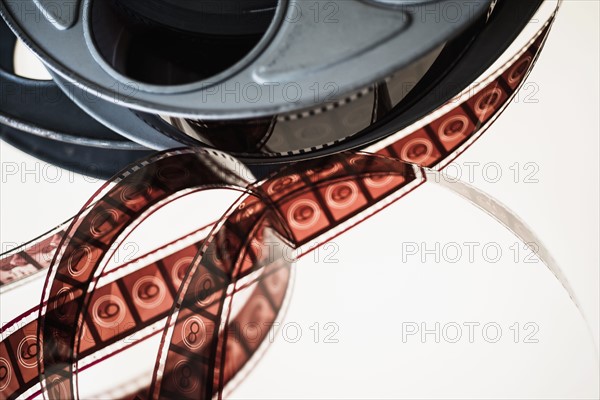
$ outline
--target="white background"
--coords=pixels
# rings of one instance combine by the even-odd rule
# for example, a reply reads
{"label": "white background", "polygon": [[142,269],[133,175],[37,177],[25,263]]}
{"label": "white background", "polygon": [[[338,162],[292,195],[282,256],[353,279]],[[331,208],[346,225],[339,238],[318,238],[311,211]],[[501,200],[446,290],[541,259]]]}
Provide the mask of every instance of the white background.
{"label": "white background", "polygon": [[[525,250],[515,264],[510,247],[519,241],[489,217],[442,188],[430,183],[334,241],[338,263],[326,262],[326,252],[304,258],[296,266],[296,280],[290,306],[283,323],[297,323],[304,333],[296,344],[279,335],[247,379],[231,395],[238,398],[599,398],[598,369],[593,342],[598,343],[599,221],[599,114],[599,2],[592,0],[580,1],[566,0],[539,61],[528,80],[534,93],[527,101],[521,95],[482,138],[457,161],[465,179],[497,198],[524,219],[552,252],[578,296],[594,333],[592,341],[582,318],[559,283],[541,263],[524,263]],[[72,216],[102,183],[64,172],[55,184],[43,177],[55,177],[58,171],[1,142],[0,157],[3,166],[0,190],[0,243],[5,247],[26,241]],[[497,323],[504,330],[498,343],[488,343],[477,328],[473,344],[465,337],[453,344],[442,339],[438,344],[430,334],[423,343],[417,334],[402,342],[403,323],[424,323],[431,329],[435,323]],[[498,243],[504,254],[497,263],[486,262],[479,250],[473,263],[464,256],[458,263],[403,255],[402,243],[414,243],[431,247],[456,242]],[[508,328],[517,322],[522,326],[529,321],[538,326],[537,343],[514,343],[513,331]],[[316,344],[310,328],[315,322],[336,324],[338,343],[323,343],[323,333]],[[466,175],[465,162],[498,163],[503,175],[497,183],[479,167],[473,176]],[[23,293],[2,302],[0,319],[3,323],[19,301],[34,302],[38,293]],[[525,163],[536,165],[535,183],[525,183]],[[209,207],[223,207],[223,198],[213,196],[202,199]],[[18,175],[5,176],[5,163],[18,163]],[[513,164],[520,164],[523,175],[515,180]],[[23,174],[37,168],[38,173]]]}

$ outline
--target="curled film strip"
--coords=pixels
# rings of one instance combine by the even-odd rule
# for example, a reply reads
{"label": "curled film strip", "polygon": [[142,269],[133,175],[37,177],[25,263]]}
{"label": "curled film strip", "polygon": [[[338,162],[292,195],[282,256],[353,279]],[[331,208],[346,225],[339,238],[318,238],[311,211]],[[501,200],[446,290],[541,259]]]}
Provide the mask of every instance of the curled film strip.
{"label": "curled film strip", "polygon": [[[83,371],[104,360],[158,333],[161,320],[165,319],[166,315],[164,303],[170,299],[207,232],[207,227],[197,232],[149,255],[107,273],[103,278],[107,283],[100,288],[93,313],[82,338],[82,362],[79,371]],[[13,397],[24,393],[33,396],[39,394],[39,389],[34,387],[37,382],[37,360],[35,356],[37,345],[35,338],[38,306],[19,318],[3,327],[3,345],[9,353],[14,352],[21,367],[20,374],[23,384],[18,392],[13,393]],[[246,308],[265,305],[261,298],[268,298],[272,313],[254,313],[258,317],[276,318],[282,306],[290,271],[280,267],[269,266],[263,270],[261,276],[247,283],[238,289],[236,293],[246,290],[252,285],[256,287],[249,296],[245,308],[239,311],[240,316],[249,314]],[[140,315],[140,320],[135,323],[118,321],[125,312],[125,307],[133,307],[134,311],[128,311],[126,315]],[[198,334],[198,343],[201,344],[200,322],[193,322],[188,337],[188,343]],[[61,308],[67,309],[71,306],[68,296],[60,296],[49,301],[59,303]],[[241,325],[236,317],[232,322],[232,330],[236,335],[234,339],[242,344],[245,337],[235,330]],[[130,300],[125,304],[120,296],[120,288],[128,286],[132,289]],[[261,324],[270,324],[274,322],[263,318],[257,321]],[[261,251],[260,245],[255,241],[252,247]],[[238,359],[238,365],[243,366],[244,362]],[[205,299],[203,303],[210,304],[210,299]],[[107,297],[106,292],[112,295]]]}
{"label": "curled film strip", "polygon": [[[443,115],[408,133],[403,132],[373,150],[379,154],[344,153],[315,161],[296,163],[257,185],[244,180],[230,167],[224,167],[218,160],[231,162],[226,156],[216,152],[207,153],[191,150],[166,153],[131,168],[97,195],[76,218],[66,233],[48,273],[44,312],[40,308],[36,341],[38,362],[34,369],[40,368],[46,393],[50,398],[73,397],[77,395],[77,371],[86,351],[83,339],[89,318],[135,319],[135,308],[127,308],[126,296],[131,298],[135,286],[119,284],[119,297],[95,287],[103,271],[103,260],[110,243],[127,235],[146,217],[167,201],[174,200],[179,192],[219,186],[238,188],[244,195],[214,229],[195,256],[176,293],[172,293],[167,306],[161,348],[157,361],[152,384],[142,396],[187,398],[208,397],[219,394],[239,369],[235,350],[228,338],[230,311],[233,307],[235,287],[250,274],[264,268],[264,260],[259,260],[249,247],[248,238],[266,236],[288,246],[300,248],[313,239],[326,240],[340,233],[419,186],[427,179],[422,167],[440,169],[472,143],[506,106],[531,67],[548,32],[550,21],[535,38],[502,68],[490,76],[483,88],[457,106],[446,107]],[[2,375],[6,397],[15,397],[22,383],[21,364],[12,364],[16,354],[8,351],[4,340],[1,354],[7,355]],[[211,345],[195,347],[186,334],[194,334],[199,323],[220,327],[207,334],[206,339]],[[519,237],[527,236],[525,228],[516,225],[513,229]],[[198,300],[208,296],[217,300],[199,307]],[[210,291],[201,284],[211,279]],[[123,202],[122,193],[133,194]],[[251,355],[253,349],[240,349]],[[82,247],[89,256],[82,257]],[[241,312],[239,318],[250,318]],[[72,312],[65,312],[65,303]]]}

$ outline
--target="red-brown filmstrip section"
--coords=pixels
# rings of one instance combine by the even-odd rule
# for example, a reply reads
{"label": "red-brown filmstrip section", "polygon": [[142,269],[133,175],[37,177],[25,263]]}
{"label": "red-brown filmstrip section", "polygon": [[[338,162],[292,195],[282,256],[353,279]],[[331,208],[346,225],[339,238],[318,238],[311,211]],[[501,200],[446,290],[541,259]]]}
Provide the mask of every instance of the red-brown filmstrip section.
{"label": "red-brown filmstrip section", "polygon": [[[75,219],[64,235],[48,274],[43,300],[47,307],[29,331],[18,330],[0,344],[0,389],[3,398],[15,398],[41,379],[49,398],[76,398],[78,364],[101,348],[119,345],[103,326],[134,326],[138,330],[167,318],[160,328],[163,335],[151,386],[138,395],[145,398],[209,398],[221,394],[224,387],[259,348],[265,334],[252,342],[235,339],[240,327],[273,320],[281,306],[289,276],[289,263],[274,248],[300,248],[315,240],[322,242],[348,229],[422,184],[426,179],[420,167],[441,168],[470,145],[507,105],[531,69],[549,30],[550,21],[538,35],[485,86],[435,120],[418,129],[397,134],[393,143],[375,150],[378,154],[344,153],[321,159],[293,164],[263,182],[252,184],[241,177],[229,157],[221,153],[192,150],[165,153],[132,167],[94,198],[89,208]],[[185,193],[215,188],[236,188],[244,194],[203,242],[189,249],[190,264],[175,281],[169,277],[177,259],[165,259],[158,265],[149,265],[108,285],[97,287],[99,277],[103,275],[109,251],[157,209]],[[267,277],[252,287],[256,295],[242,305],[234,318],[236,288],[261,270]],[[268,255],[256,251],[256,243],[268,244]],[[143,307],[144,300],[153,303],[152,310]]]}
{"label": "red-brown filmstrip section", "polygon": [[52,260],[56,250],[64,234],[64,229],[57,229],[43,236],[40,240],[28,245],[14,251],[10,251],[7,255],[3,255],[0,259],[0,288],[10,283],[18,281],[48,268]]}
{"label": "red-brown filmstrip section", "polygon": [[[123,299],[122,287],[131,287],[133,308],[142,316],[140,320],[128,323],[119,322],[121,311],[126,315],[134,314],[124,309],[132,306],[131,302],[124,305],[123,312],[120,307],[124,304],[118,301],[100,302],[100,306],[104,305],[104,310],[99,312],[97,319],[87,318],[81,343],[81,357],[84,361],[90,356],[104,350],[106,354],[101,359],[105,359],[124,349],[114,344],[155,325],[159,321],[168,317],[165,301],[171,301],[194,256],[202,244],[202,240],[177,250],[155,261],[143,263],[148,254],[127,264],[132,265],[141,262],[142,266],[137,266],[135,271],[104,286],[96,292],[97,299],[107,294]],[[30,390],[38,383],[37,335],[37,319],[29,322],[15,321],[2,329],[11,333],[8,339],[0,343],[0,361],[5,368],[10,359],[16,357],[16,364],[20,366],[11,382],[20,384],[7,398],[14,398]],[[255,281],[257,287],[250,295],[246,306],[232,322],[230,331],[235,334],[236,343],[245,349],[249,348],[246,338],[255,336],[247,332],[247,325],[240,324],[240,318],[245,315],[249,315],[247,307],[268,305],[268,313],[253,315],[257,318],[253,323],[263,327],[272,325],[281,308],[288,283],[290,270],[279,265],[269,265]],[[254,241],[251,246],[262,260],[268,254],[259,241]],[[191,326],[188,341],[193,342],[194,335],[198,335],[198,341],[203,340],[198,325],[194,322]],[[65,302],[64,307],[70,308],[69,299],[51,299],[51,301]],[[236,362],[240,369],[247,360],[236,357]],[[104,277],[109,277],[121,268],[109,271]],[[23,316],[31,315],[39,309],[35,308]],[[4,395],[10,392],[8,388],[2,387]],[[6,367],[3,373],[14,373]],[[94,365],[98,360],[87,364],[87,367]],[[154,334],[150,331],[147,336],[137,336],[143,338]],[[240,292],[245,288],[241,288],[235,292]]]}

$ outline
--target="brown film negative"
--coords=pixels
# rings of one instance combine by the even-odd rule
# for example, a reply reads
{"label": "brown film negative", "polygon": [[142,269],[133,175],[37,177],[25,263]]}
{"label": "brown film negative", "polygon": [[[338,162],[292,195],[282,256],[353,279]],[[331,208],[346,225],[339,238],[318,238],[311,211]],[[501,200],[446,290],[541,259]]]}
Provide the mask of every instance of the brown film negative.
{"label": "brown film negative", "polygon": [[0,287],[7,285],[10,283],[19,281],[46,269],[49,267],[55,252],[64,234],[64,230],[60,228],[45,235],[37,241],[18,249],[12,250],[3,255],[0,259]]}
{"label": "brown film negative", "polygon": [[[92,312],[85,320],[80,347],[81,357],[84,361],[89,356],[113,347],[111,355],[120,349],[114,348],[114,344],[157,323],[167,317],[170,307],[166,305],[176,292],[176,288],[181,282],[181,276],[189,266],[193,257],[203,243],[200,241],[174,252],[100,288],[94,293]],[[3,389],[8,398],[15,398],[31,389],[38,382],[37,335],[37,320],[33,320],[12,332],[0,349],[0,358],[8,360],[12,353],[16,354],[16,360],[19,368],[12,382],[22,382],[21,386],[17,388],[11,393],[9,387]],[[271,313],[260,321],[260,325],[273,323],[281,308],[289,279],[290,270],[281,265],[269,265],[255,281],[261,286],[249,296],[249,304],[255,303],[255,298],[270,297]],[[234,345],[240,346],[244,341],[244,336],[237,335]],[[234,363],[241,368],[247,361],[237,357]],[[278,286],[268,284],[276,277],[280,283]],[[49,300],[61,303],[69,298]],[[59,307],[69,310],[69,304],[63,304]],[[235,325],[232,329],[239,329],[239,322],[233,321]],[[204,304],[209,304],[215,300],[205,299]],[[130,294],[121,288],[132,288]],[[193,329],[188,335],[194,335]],[[264,249],[258,247],[265,255]]]}

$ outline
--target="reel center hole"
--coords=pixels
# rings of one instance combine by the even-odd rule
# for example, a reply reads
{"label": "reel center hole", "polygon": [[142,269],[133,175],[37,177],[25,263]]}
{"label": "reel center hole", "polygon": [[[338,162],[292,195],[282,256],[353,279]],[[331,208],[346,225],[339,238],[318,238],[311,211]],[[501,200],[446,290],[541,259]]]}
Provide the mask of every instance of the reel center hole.
{"label": "reel center hole", "polygon": [[274,18],[278,0],[200,0],[97,0],[92,3],[91,30],[97,49],[106,62],[119,73],[140,82],[157,85],[182,85],[207,79],[229,69],[251,52],[265,35]]}

